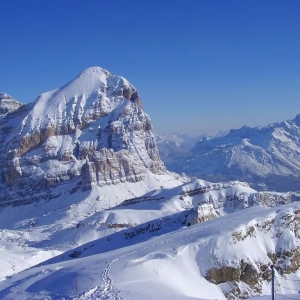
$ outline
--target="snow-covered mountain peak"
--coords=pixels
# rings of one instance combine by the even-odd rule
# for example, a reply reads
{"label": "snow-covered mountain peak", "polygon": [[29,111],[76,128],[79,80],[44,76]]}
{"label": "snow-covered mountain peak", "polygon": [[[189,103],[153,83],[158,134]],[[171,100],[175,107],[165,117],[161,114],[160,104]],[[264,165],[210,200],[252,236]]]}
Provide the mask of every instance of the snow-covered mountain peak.
{"label": "snow-covered mountain peak", "polygon": [[125,99],[136,103],[141,106],[141,101],[137,90],[123,77],[113,75],[106,70],[99,67],[92,67],[85,70],[80,74],[68,83],[60,88],[41,94],[36,100],[33,108],[26,123],[31,130],[35,130],[39,127],[44,126],[48,127],[57,122],[64,123],[64,126],[76,127],[76,125],[82,126],[82,123],[86,123],[85,118],[99,118],[94,114],[103,116],[120,104]]}
{"label": "snow-covered mountain peak", "polygon": [[7,113],[11,112],[19,108],[19,107],[23,105],[17,101],[12,97],[9,95],[5,93],[0,93],[0,118],[4,117]]}
{"label": "snow-covered mountain peak", "polygon": [[[42,94],[32,103],[6,114],[0,121],[0,264],[0,299],[7,299],[135,299],[241,299],[266,292],[270,282],[264,273],[272,263],[280,267],[280,274],[298,280],[292,268],[299,267],[299,242],[300,202],[293,203],[281,210],[277,206],[289,203],[293,200],[291,194],[256,192],[247,183],[234,180],[216,183],[184,177],[167,172],[159,156],[150,118],[142,109],[138,91],[123,77],[113,75],[98,66],[86,70],[62,87]],[[229,159],[226,163],[233,165],[237,161],[264,171],[255,161],[268,165],[267,154],[277,152],[287,158],[286,145],[294,145],[298,140],[289,137],[297,133],[298,128],[291,120],[280,125],[255,128],[245,127],[230,133],[222,139],[204,138],[198,143],[206,146],[210,153],[222,154]],[[161,136],[160,141],[184,151],[185,145],[200,137],[181,135]],[[200,164],[185,156],[184,163],[205,168],[206,164]],[[29,269],[11,278],[7,276],[24,270]],[[3,93],[2,98],[11,101],[11,97]],[[218,156],[214,156],[214,163],[219,166]],[[297,287],[296,283],[286,289]],[[42,265],[30,269],[43,261]]]}
{"label": "snow-covered mountain peak", "polygon": [[0,93],[0,101],[2,101],[4,99],[13,99],[11,96],[5,93]]}
{"label": "snow-covered mountain peak", "polygon": [[292,121],[298,126],[300,126],[300,114],[297,114],[296,116]]}
{"label": "snow-covered mountain peak", "polygon": [[[79,87],[84,87],[86,93],[94,93],[96,92],[101,93],[107,90],[108,96],[124,96],[128,100],[135,100],[132,96],[133,93],[137,93],[137,91],[134,87],[128,80],[121,76],[113,75],[107,70],[100,67],[91,67],[86,69],[73,80],[69,84],[75,85],[77,92],[79,89]],[[131,93],[128,91],[131,90]]]}
{"label": "snow-covered mountain peak", "polygon": [[[8,202],[15,201],[21,195],[24,200],[24,189],[17,197],[15,187],[24,181],[33,180],[33,184],[38,186],[39,190],[43,191],[45,187],[54,186],[76,177],[87,188],[91,188],[95,185],[115,184],[127,181],[135,182],[143,179],[149,171],[159,175],[165,173],[165,168],[159,157],[150,117],[143,111],[139,94],[136,88],[122,76],[113,75],[106,70],[99,67],[92,67],[85,70],[63,87],[41,94],[33,103],[26,105],[19,113],[3,119],[1,126],[0,163],[1,168],[0,185],[5,185],[4,193],[0,198]],[[30,193],[39,199],[33,188]]]}
{"label": "snow-covered mountain peak", "polygon": [[72,96],[78,94],[82,94],[89,95],[96,92],[100,92],[107,84],[107,77],[113,76],[108,71],[100,67],[91,67],[86,69],[77,76],[63,87],[59,89],[61,91]]}
{"label": "snow-covered mountain peak", "polygon": [[112,74],[107,70],[101,67],[97,66],[91,66],[93,67],[89,67],[82,71],[80,75],[78,76],[89,75],[87,76],[92,76],[96,74],[101,75],[101,74],[105,74],[107,76],[112,76]]}

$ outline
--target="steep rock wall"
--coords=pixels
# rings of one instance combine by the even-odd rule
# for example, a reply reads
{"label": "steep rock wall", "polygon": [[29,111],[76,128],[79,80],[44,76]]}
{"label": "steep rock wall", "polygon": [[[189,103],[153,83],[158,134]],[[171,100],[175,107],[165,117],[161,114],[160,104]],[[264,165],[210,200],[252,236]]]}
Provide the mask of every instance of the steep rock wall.
{"label": "steep rock wall", "polygon": [[0,203],[11,204],[22,203],[22,199],[30,197],[33,201],[43,198],[55,197],[57,195],[49,193],[52,187],[68,181],[73,180],[75,185],[80,184],[83,190],[89,189],[96,185],[103,186],[127,181],[134,182],[142,180],[150,172],[157,174],[164,174],[166,170],[159,157],[150,117],[142,110],[142,103],[138,92],[125,78],[112,75],[107,71],[98,67],[94,67],[86,70],[70,82],[61,88],[40,95],[34,102],[6,115],[1,119],[0,128],[1,133],[0,160],[0,186],[3,192],[0,197]]}

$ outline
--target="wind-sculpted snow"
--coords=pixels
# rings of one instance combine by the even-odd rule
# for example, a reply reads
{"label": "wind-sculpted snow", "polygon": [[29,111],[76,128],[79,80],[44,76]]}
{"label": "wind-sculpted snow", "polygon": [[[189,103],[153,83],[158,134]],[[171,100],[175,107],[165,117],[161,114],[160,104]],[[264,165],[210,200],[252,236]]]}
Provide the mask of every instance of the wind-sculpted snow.
{"label": "wind-sculpted snow", "polygon": [[300,114],[292,120],[276,123],[263,127],[257,127],[253,128],[245,126],[237,130],[231,130],[227,135],[214,138],[203,138],[196,143],[192,151],[188,153],[171,153],[166,157],[162,156],[168,169],[179,173],[183,172],[190,176],[196,176],[207,180],[216,182],[220,181],[239,180],[247,181],[256,189],[263,190],[290,191],[290,190],[297,191],[300,189]]}
{"label": "wind-sculpted snow", "polygon": [[32,103],[24,106],[20,109],[6,115],[1,121],[0,172],[0,184],[2,191],[0,198],[0,205],[17,205],[43,199],[48,200],[59,196],[53,192],[52,187],[73,179],[75,189],[78,183],[81,189],[87,190],[97,186],[139,181],[147,176],[147,171],[157,174],[165,174],[166,170],[159,157],[150,117],[143,111],[140,97],[138,91],[123,77],[112,75],[107,71],[98,67],[94,67],[86,70],[66,85],[58,89],[42,94]]}
{"label": "wind-sculpted snow", "polygon": [[[291,202],[290,194],[259,193],[252,189],[245,183],[236,182],[220,183],[211,183],[200,180],[195,180],[183,184],[173,174],[159,175],[149,173],[148,177],[142,181],[109,186],[97,187],[89,191],[83,191],[79,190],[75,193],[71,192],[72,183],[58,186],[55,192],[61,195],[49,201],[41,201],[24,206],[6,207],[0,210],[0,263],[2,267],[0,271],[0,279],[34,265],[65,251],[70,251],[63,257],[82,257],[92,249],[97,253],[110,251],[137,243],[176,230],[241,210],[244,211],[252,206],[272,207]],[[98,243],[91,242],[98,238]]]}
{"label": "wind-sculpted snow", "polygon": [[[76,300],[107,299],[240,299],[269,292],[270,283],[269,265],[276,264],[277,275],[287,280],[298,280],[299,256],[299,202],[291,203],[293,196],[289,193],[257,192],[245,182],[233,181],[213,183],[167,172],[159,156],[150,118],[143,110],[139,92],[123,77],[111,75],[108,71],[95,67],[88,69],[63,87],[40,95],[35,102],[18,107],[9,96],[4,95],[6,109],[0,121],[0,266],[0,299],[72,299]],[[296,289],[296,285],[283,286],[278,279],[276,292],[285,293]],[[229,139],[236,134],[232,132],[225,137],[233,146],[235,138]],[[256,147],[262,147],[264,142],[255,137]],[[268,137],[270,129],[262,129],[262,133]],[[275,130],[272,134],[282,135],[281,131]],[[293,122],[298,126],[300,122],[297,117]],[[253,131],[244,128],[246,134]]]}
{"label": "wind-sculpted snow", "polygon": [[[270,298],[271,288],[270,266],[275,264],[275,287],[276,299],[290,297],[297,300],[300,262],[299,257],[299,237],[300,207],[298,202],[277,208],[263,208],[259,206],[240,211],[186,228],[162,235],[136,244],[100,254],[92,247],[87,247],[83,256],[50,264],[45,264],[27,270],[0,282],[0,297],[4,300],[13,299],[17,300],[30,299],[142,299],[148,300],[161,299],[245,299],[265,294]],[[120,238],[120,245],[124,242]]]}

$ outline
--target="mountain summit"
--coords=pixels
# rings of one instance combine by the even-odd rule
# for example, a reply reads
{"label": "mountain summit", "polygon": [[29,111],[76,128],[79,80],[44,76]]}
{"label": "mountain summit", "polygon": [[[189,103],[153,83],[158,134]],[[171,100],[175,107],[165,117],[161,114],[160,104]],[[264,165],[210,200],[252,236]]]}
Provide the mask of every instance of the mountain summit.
{"label": "mountain summit", "polygon": [[[215,183],[190,178],[167,172],[159,156],[149,116],[144,112],[138,91],[123,77],[112,75],[102,68],[94,67],[88,69],[61,88],[42,94],[32,103],[8,110],[0,120],[0,265],[0,298],[21,300],[28,299],[149,299],[245,299],[250,296],[264,294],[269,290],[270,277],[266,270],[270,269],[270,265],[276,265],[280,276],[290,276],[275,281],[279,284],[286,279],[299,280],[299,238],[300,202],[291,203],[292,197],[290,193],[257,192],[246,183],[235,181]],[[265,139],[257,139],[256,131],[243,127],[240,132],[231,131],[224,139],[230,145],[244,146],[254,148],[265,144]],[[276,129],[258,129],[259,135],[263,134],[268,137],[276,132],[283,137],[283,131]],[[286,288],[298,291],[296,283]],[[216,145],[218,150],[224,149],[220,140]],[[297,121],[285,124],[297,131],[293,124]],[[6,104],[14,102],[10,97]]]}
{"label": "mountain summit", "polygon": [[23,105],[17,101],[12,97],[9,95],[5,93],[0,93],[0,118],[4,117],[7,113],[11,112],[19,108],[19,107]]}
{"label": "mountain summit", "polygon": [[160,159],[152,129],[151,118],[142,110],[142,103],[137,89],[124,78],[110,74],[107,70],[97,67],[91,67],[84,71],[74,79],[62,87],[42,94],[33,102],[5,115],[1,120],[0,126],[1,138],[1,146],[0,165],[1,169],[0,184],[2,191],[0,198],[0,205],[28,203],[41,198],[48,199],[56,196],[52,188],[64,182],[74,182],[73,191],[79,188],[84,189],[89,189],[96,185],[103,186],[127,181],[132,182],[139,181],[145,177],[148,171],[157,174],[164,174],[166,170]]}

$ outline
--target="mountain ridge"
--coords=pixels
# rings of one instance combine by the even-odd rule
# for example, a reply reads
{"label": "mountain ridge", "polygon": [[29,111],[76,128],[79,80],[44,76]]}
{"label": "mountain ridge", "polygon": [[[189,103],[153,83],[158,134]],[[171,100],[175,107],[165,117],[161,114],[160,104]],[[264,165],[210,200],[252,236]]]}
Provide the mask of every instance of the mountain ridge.
{"label": "mountain ridge", "polygon": [[[0,164],[1,168],[0,185],[4,191],[0,198],[0,203],[4,202],[18,204],[22,198],[29,196],[38,200],[40,194],[65,181],[78,179],[74,184],[74,188],[81,180],[83,188],[88,189],[96,185],[115,184],[126,181],[138,181],[147,175],[147,170],[159,174],[165,174],[166,170],[159,157],[150,117],[142,110],[142,103],[137,89],[123,77],[110,74],[107,70],[97,67],[91,67],[84,71],[74,79],[62,87],[42,94],[32,103],[25,105],[3,117],[0,124],[1,140],[1,147]],[[33,191],[27,188],[24,193],[23,187],[32,185]],[[49,192],[48,196],[52,198],[58,196]]]}
{"label": "mountain ridge", "polygon": [[[41,94],[33,103],[17,107],[0,119],[0,251],[0,298],[9,300],[42,299],[71,299],[75,300],[106,299],[149,299],[243,299],[268,292],[270,284],[269,265],[277,263],[278,275],[285,276],[278,284],[285,279],[299,279],[293,268],[299,266],[299,202],[293,202],[292,193],[258,192],[247,183],[234,180],[214,183],[169,172],[160,159],[150,117],[144,112],[138,91],[123,77],[113,75],[98,66],[86,70],[61,88]],[[249,147],[251,140],[243,135],[242,145]],[[182,141],[191,140],[182,135],[170,137]],[[281,286],[277,291],[286,292]],[[297,285],[288,285],[293,289]]]}
{"label": "mountain ridge", "polygon": [[[264,189],[269,189],[283,191],[293,190],[294,191],[300,190],[300,184],[297,184],[300,173],[300,115],[290,120],[274,123],[264,126],[251,127],[245,126],[239,129],[232,129],[225,136],[212,138],[203,138],[195,144],[190,153],[185,153],[183,157],[176,153],[169,155],[165,162],[168,169],[179,173],[183,172],[190,176],[196,176],[211,181],[215,181],[240,180],[250,182],[256,189],[260,189],[265,185]],[[161,157],[165,160],[164,156]]]}

